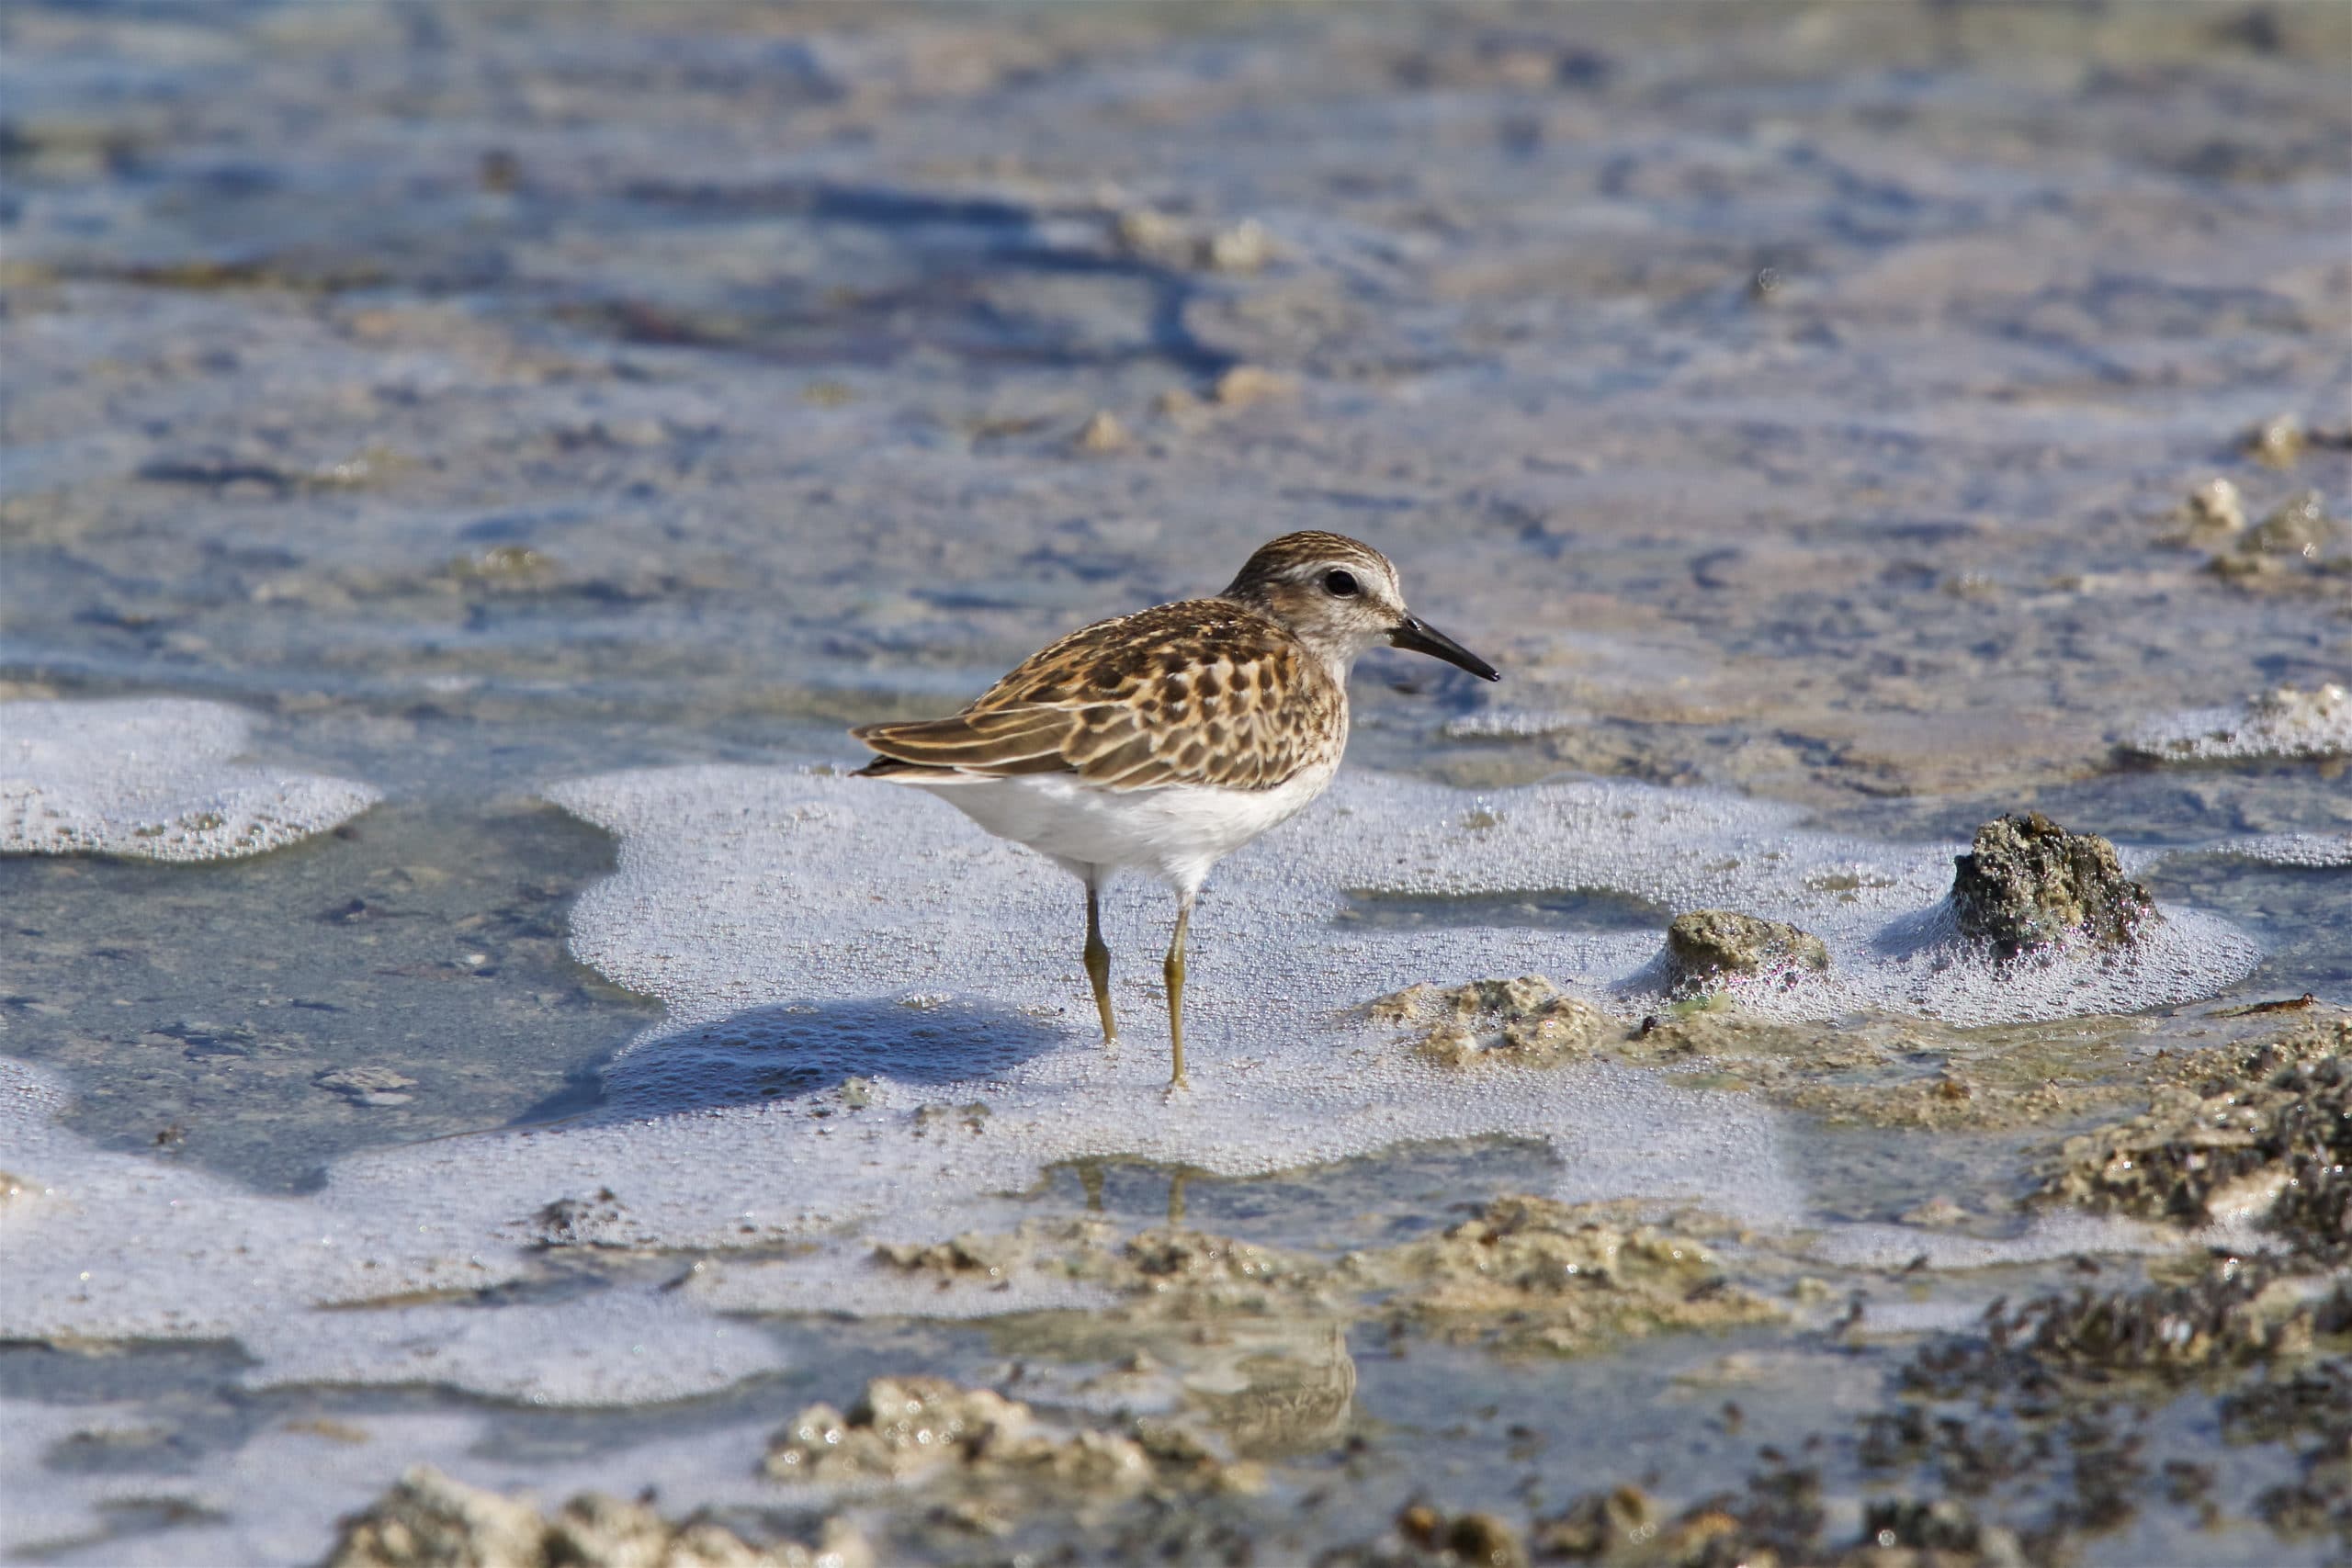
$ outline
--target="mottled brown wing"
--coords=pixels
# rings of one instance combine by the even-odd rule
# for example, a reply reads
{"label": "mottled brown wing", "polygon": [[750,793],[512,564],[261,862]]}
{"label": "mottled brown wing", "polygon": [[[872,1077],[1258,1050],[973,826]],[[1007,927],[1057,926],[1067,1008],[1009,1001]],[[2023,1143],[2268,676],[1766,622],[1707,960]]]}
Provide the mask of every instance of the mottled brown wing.
{"label": "mottled brown wing", "polygon": [[1247,608],[1217,599],[1170,604],[1083,628],[1057,641],[1014,670],[962,713],[941,720],[864,726],[852,733],[882,755],[867,771],[882,774],[924,768],[994,776],[1070,771],[1090,783],[1122,790],[1184,783],[1255,790],[1273,787],[1329,752],[1345,727],[1344,694],[1317,661],[1280,626]]}

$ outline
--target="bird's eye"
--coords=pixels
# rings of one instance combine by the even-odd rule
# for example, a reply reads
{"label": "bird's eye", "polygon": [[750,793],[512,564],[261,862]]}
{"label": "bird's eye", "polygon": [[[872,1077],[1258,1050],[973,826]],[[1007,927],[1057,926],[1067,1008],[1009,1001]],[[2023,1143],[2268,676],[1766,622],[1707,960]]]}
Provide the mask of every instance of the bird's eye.
{"label": "bird's eye", "polygon": [[1327,573],[1323,579],[1323,585],[1329,593],[1339,597],[1353,597],[1359,592],[1359,585],[1354,576],[1346,570],[1335,570]]}

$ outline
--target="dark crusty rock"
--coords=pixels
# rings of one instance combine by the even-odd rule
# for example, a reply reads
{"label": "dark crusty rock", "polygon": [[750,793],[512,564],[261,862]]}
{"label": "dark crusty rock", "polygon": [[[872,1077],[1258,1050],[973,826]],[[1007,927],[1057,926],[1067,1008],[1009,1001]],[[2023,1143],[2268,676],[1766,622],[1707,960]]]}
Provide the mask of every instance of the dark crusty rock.
{"label": "dark crusty rock", "polygon": [[2098,835],[2071,832],[2036,811],[2005,816],[1978,829],[1970,852],[1957,857],[1951,901],[1962,933],[1989,944],[2004,957],[2069,939],[2083,939],[2101,947],[2120,947],[2143,925],[2162,919],[2145,888],[2123,874],[2112,843]]}
{"label": "dark crusty rock", "polygon": [[2341,1332],[2341,1298],[2310,1301],[2259,1260],[2247,1261],[2217,1248],[2192,1280],[2103,1291],[2087,1286],[2032,1298],[2012,1309],[2003,1298],[1988,1309],[1975,1332],[1943,1337],[1923,1347],[1899,1376],[1909,1391],[1944,1399],[2019,1391],[2051,1393],[2069,1382],[2096,1386],[2130,1374],[2182,1381],[2211,1369],[2247,1366],[2309,1354],[2316,1334]]}

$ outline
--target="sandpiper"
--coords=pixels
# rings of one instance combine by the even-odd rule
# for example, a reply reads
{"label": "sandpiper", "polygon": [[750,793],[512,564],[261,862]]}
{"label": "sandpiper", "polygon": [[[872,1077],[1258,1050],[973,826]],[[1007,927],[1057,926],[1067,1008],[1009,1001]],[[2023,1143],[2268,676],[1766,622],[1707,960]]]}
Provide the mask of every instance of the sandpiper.
{"label": "sandpiper", "polygon": [[957,715],[938,720],[866,725],[851,732],[879,755],[858,773],[934,791],[990,832],[1033,848],[1078,877],[1087,889],[1084,959],[1107,1044],[1118,1039],[1100,919],[1100,893],[1114,871],[1149,872],[1175,890],[1179,908],[1164,966],[1171,1048],[1171,1086],[1184,1085],[1182,1000],[1188,922],[1197,895],[1216,862],[1298,813],[1330,784],[1350,730],[1346,681],[1356,657],[1377,642],[1432,655],[1492,682],[1500,678],[1491,666],[1408,612],[1394,566],[1378,550],[1336,533],[1289,533],[1257,549],[1222,594],[1161,605],[1082,627],[1035,654]]}

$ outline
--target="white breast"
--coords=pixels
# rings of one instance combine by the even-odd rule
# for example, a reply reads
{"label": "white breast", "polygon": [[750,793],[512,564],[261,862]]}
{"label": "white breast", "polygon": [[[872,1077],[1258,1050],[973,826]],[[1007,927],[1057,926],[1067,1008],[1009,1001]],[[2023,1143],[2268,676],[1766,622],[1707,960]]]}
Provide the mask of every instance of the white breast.
{"label": "white breast", "polygon": [[1196,892],[1216,862],[1296,814],[1323,792],[1337,771],[1338,758],[1309,768],[1271,790],[1250,791],[1183,784],[1118,792],[1089,786],[1070,774],[1052,773],[1001,778],[899,776],[893,780],[926,789],[955,805],[987,830],[1052,857],[1083,877],[1086,867],[1144,870],[1185,893]]}

